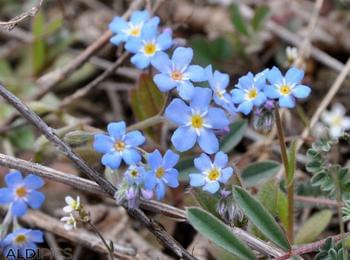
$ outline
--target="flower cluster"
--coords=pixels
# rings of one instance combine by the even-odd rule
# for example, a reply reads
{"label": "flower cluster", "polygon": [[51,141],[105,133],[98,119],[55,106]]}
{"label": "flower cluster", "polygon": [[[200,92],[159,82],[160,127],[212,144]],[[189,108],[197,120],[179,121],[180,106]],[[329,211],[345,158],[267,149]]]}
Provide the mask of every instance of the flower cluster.
{"label": "flower cluster", "polygon": [[65,201],[67,204],[63,209],[64,212],[68,214],[68,215],[61,218],[61,221],[65,223],[63,227],[67,230],[71,230],[76,228],[78,222],[86,223],[86,222],[90,221],[90,214],[85,210],[84,205],[80,202],[80,198],[78,195],[76,200],[74,199],[70,196],[65,196]]}
{"label": "flower cluster", "polygon": [[[272,110],[276,106],[294,108],[296,99],[307,98],[311,91],[310,87],[301,84],[304,75],[303,71],[296,68],[290,68],[284,76],[278,68],[267,69],[255,75],[250,72],[246,75],[241,77],[233,90],[229,91],[229,75],[215,70],[209,65],[205,68],[192,63],[194,53],[190,47],[176,47],[170,55],[166,52],[174,45],[171,29],[159,29],[159,17],[151,17],[147,11],[135,11],[129,21],[117,16],[110,24],[110,29],[116,35],[111,38],[111,42],[116,45],[124,42],[125,49],[134,54],[130,60],[137,68],[144,69],[150,66],[157,70],[152,80],[161,92],[168,92],[176,88],[179,97],[172,100],[165,110],[164,116],[177,127],[171,137],[171,142],[175,149],[180,152],[188,151],[198,145],[204,153],[193,161],[199,172],[190,174],[190,185],[194,187],[200,187],[207,192],[214,193],[218,192],[222,184],[226,183],[233,173],[233,168],[227,166],[229,157],[220,150],[218,134],[226,132],[229,128],[230,122],[238,112],[247,115],[256,110],[255,126],[267,132],[272,126],[273,120]],[[130,206],[137,205],[137,197],[150,198],[154,195],[159,199],[165,196],[167,186],[174,188],[179,187],[178,172],[174,167],[179,160],[179,155],[170,150],[166,151],[163,157],[158,150],[148,153],[139,148],[145,141],[145,137],[138,131],[126,132],[126,126],[124,122],[108,124],[108,134],[96,134],[94,142],[94,149],[102,154],[102,164],[114,170],[119,168],[122,160],[130,167],[125,171],[123,181],[119,184],[118,191],[115,196],[119,204],[127,200]],[[216,154],[213,163],[209,156]],[[204,83],[202,87],[196,86],[197,83]],[[209,86],[204,88],[205,82]]]}
{"label": "flower cluster", "polygon": [[[5,177],[5,181],[6,187],[0,189],[0,205],[7,205],[9,209],[2,226],[3,230],[8,230],[15,218],[20,217],[25,215],[29,207],[37,210],[43,203],[45,199],[44,194],[36,190],[44,186],[44,181],[36,175],[30,174],[23,178],[22,174],[18,171],[9,172]],[[23,257],[27,257],[29,251],[34,257],[36,248],[37,248],[36,243],[43,243],[43,233],[39,230],[26,229],[19,227],[17,223],[14,227],[13,232],[7,234],[4,238],[0,237],[0,250],[7,259],[17,259]]]}

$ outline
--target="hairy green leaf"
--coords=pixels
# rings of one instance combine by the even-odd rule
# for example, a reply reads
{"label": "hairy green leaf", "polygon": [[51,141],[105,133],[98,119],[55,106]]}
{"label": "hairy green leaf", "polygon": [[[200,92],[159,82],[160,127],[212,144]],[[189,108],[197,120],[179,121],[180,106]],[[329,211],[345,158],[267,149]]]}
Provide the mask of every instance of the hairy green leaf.
{"label": "hairy green leaf", "polygon": [[244,184],[248,187],[252,187],[267,181],[277,174],[281,166],[278,162],[270,160],[265,160],[267,161],[262,161],[254,163],[251,164],[244,169],[242,171],[241,177]]}

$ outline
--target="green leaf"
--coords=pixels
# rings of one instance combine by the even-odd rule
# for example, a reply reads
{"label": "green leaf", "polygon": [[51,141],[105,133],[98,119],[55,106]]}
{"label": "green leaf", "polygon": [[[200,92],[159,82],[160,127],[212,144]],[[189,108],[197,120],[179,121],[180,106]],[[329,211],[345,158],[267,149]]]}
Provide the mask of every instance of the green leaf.
{"label": "green leaf", "polygon": [[297,142],[293,141],[289,150],[288,157],[288,161],[287,178],[287,186],[289,186],[292,182],[293,181],[296,168],[296,143]]}
{"label": "green leaf", "polygon": [[304,223],[296,235],[295,240],[295,244],[303,244],[312,242],[318,239],[319,237],[322,233],[327,227],[331,220],[332,216],[332,211],[327,209],[328,210],[323,210],[315,214]]}
{"label": "green leaf", "polygon": [[262,26],[269,14],[269,7],[265,5],[260,5],[255,11],[254,17],[252,18],[251,23],[252,27],[254,31],[258,31],[260,30]]}
{"label": "green leaf", "polygon": [[140,75],[138,87],[130,92],[131,98],[131,103],[133,111],[137,119],[141,121],[153,116],[159,113],[165,101],[165,96],[159,90],[154,83],[152,77],[148,74],[144,74],[146,73]]}
{"label": "green leaf", "polygon": [[45,46],[44,39],[40,36],[44,33],[45,27],[45,22],[43,13],[40,10],[35,16],[33,21],[32,30],[33,35],[35,38],[33,45],[33,49],[32,58],[33,64],[34,74],[38,74],[43,67],[43,66],[45,62]]}
{"label": "green leaf", "polygon": [[286,196],[280,189],[278,183],[273,179],[263,184],[261,188],[258,193],[258,197],[259,201],[263,204],[263,206],[267,208],[271,214],[278,217],[285,228],[287,227],[288,219],[288,210],[287,208],[288,204]]}
{"label": "green leaf", "polygon": [[200,189],[193,189],[193,191],[192,193],[195,198],[202,208],[214,215],[218,217],[219,217],[218,213],[217,212],[217,205],[219,201],[219,196],[215,194],[211,194]]}
{"label": "green leaf", "polygon": [[242,121],[237,121],[230,125],[230,132],[224,137],[220,143],[220,150],[226,153],[230,152],[242,139],[243,138],[246,131],[248,125],[247,120],[240,120]]}
{"label": "green leaf", "polygon": [[35,138],[34,136],[32,127],[28,126],[24,127],[22,127],[18,129],[13,130],[9,135],[9,138],[12,144],[18,148],[22,150],[31,150],[33,147],[35,142]]}
{"label": "green leaf", "polygon": [[247,26],[247,22],[245,20],[242,16],[240,12],[239,7],[238,5],[234,3],[234,4],[231,5],[229,9],[231,21],[232,23],[235,27],[237,31],[243,34],[248,37],[250,36]]}
{"label": "green leaf", "polygon": [[216,244],[235,255],[236,255],[242,259],[256,259],[254,253],[232,233],[230,229],[222,222],[214,216],[199,208],[191,207],[186,210],[188,220],[195,229],[200,233]]}
{"label": "green leaf", "polygon": [[248,218],[266,237],[285,250],[289,250],[291,248],[289,243],[284,233],[273,217],[268,211],[268,210],[264,208],[260,202],[253,197],[246,191],[240,187],[235,186],[233,190],[233,194],[234,198],[243,210]]}
{"label": "green leaf", "polygon": [[244,183],[247,187],[252,187],[262,183],[269,180],[270,179],[279,172],[281,166],[278,162],[270,160],[265,160],[267,161],[262,161],[254,163],[251,164],[244,169],[242,171],[241,178]]}

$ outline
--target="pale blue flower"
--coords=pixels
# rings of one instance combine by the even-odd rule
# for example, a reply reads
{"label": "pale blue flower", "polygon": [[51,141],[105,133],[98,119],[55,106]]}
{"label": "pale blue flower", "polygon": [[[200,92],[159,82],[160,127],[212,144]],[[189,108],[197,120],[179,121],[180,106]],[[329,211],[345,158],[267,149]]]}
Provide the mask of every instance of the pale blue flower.
{"label": "pale blue flower", "polygon": [[215,156],[214,162],[212,162],[208,155],[204,154],[204,153],[194,160],[194,164],[196,168],[201,172],[199,173],[193,173],[189,174],[190,180],[190,185],[193,187],[202,187],[203,185],[203,190],[212,193],[216,193],[220,188],[220,183],[226,183],[233,173],[233,167],[227,167],[228,161],[228,156],[224,153],[220,151]]}
{"label": "pale blue flower", "polygon": [[165,195],[167,185],[172,188],[175,188],[179,186],[178,175],[178,171],[174,167],[177,163],[179,159],[179,155],[168,149],[163,158],[159,150],[155,150],[155,151],[149,154],[147,160],[151,170],[150,172],[146,174],[144,185],[147,190],[155,189],[157,199],[162,199]]}
{"label": "pale blue flower", "polygon": [[126,127],[125,122],[121,121],[122,122],[117,122],[109,123],[107,127],[109,135],[101,134],[96,134],[94,140],[93,146],[96,151],[104,154],[101,161],[103,165],[107,166],[112,169],[116,169],[119,168],[122,158],[125,163],[130,165],[136,164],[141,160],[141,156],[138,150],[138,146],[139,146],[145,142],[145,138],[140,131],[132,131],[126,134]]}
{"label": "pale blue flower", "polygon": [[195,87],[193,98],[188,106],[183,100],[177,98],[172,101],[166,109],[165,114],[166,118],[167,118],[178,126],[171,139],[173,145],[178,151],[183,152],[192,148],[197,141],[203,151],[209,154],[217,152],[219,148],[219,142],[213,130],[224,130],[229,125],[229,121],[226,116],[224,111],[222,109],[209,106],[212,98],[212,91],[208,88]]}
{"label": "pale blue flower", "polygon": [[36,190],[40,188],[44,185],[43,179],[35,175],[30,174],[23,178],[22,174],[18,171],[14,171],[9,173],[5,176],[5,182],[8,187],[0,188],[0,205],[10,204],[11,212],[14,216],[23,216],[27,212],[28,206],[34,209],[38,208],[44,203],[45,197],[43,193]]}
{"label": "pale blue flower", "polygon": [[158,52],[151,61],[152,65],[161,73],[154,75],[154,81],[157,86],[162,92],[166,92],[176,87],[176,88],[179,93],[180,97],[186,100],[190,100],[193,96],[194,92],[194,87],[192,82],[202,82],[207,80],[204,69],[200,66],[196,65],[190,65],[193,57],[193,51],[191,48],[177,47],[174,52],[171,59],[169,57],[166,53],[162,52]]}
{"label": "pale blue flower", "polygon": [[300,84],[304,76],[304,72],[294,67],[290,68],[284,76],[283,76],[278,68],[274,67],[266,74],[267,79],[270,84],[266,86],[264,91],[267,97],[273,99],[278,99],[279,107],[294,108],[295,106],[295,98],[302,99],[306,98],[310,95],[311,89],[310,87]]}
{"label": "pale blue flower", "polygon": [[145,177],[145,175],[146,171],[145,171],[144,167],[135,165],[130,165],[126,172],[124,173],[124,177],[130,186],[131,185],[138,185],[142,184]]}

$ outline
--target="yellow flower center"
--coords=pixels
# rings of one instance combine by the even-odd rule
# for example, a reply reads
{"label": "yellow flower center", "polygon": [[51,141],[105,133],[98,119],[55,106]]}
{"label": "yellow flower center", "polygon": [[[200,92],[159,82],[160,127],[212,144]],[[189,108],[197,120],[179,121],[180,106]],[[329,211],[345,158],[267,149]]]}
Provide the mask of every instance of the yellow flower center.
{"label": "yellow flower center", "polygon": [[119,141],[116,142],[114,146],[116,150],[120,152],[124,150],[125,148],[125,144],[124,142],[119,140]]}
{"label": "yellow flower center", "polygon": [[176,81],[178,81],[182,80],[183,76],[181,72],[179,71],[173,71],[171,74],[171,78]]}
{"label": "yellow flower center", "polygon": [[139,26],[135,26],[137,27],[133,27],[130,31],[129,33],[132,37],[133,36],[137,37],[140,36],[141,30]]}
{"label": "yellow flower center", "polygon": [[164,176],[165,170],[163,167],[159,167],[156,171],[156,177],[158,178],[162,178]]}
{"label": "yellow flower center", "polygon": [[15,240],[16,244],[21,244],[25,243],[27,239],[25,235],[21,234],[20,234],[16,236]]}
{"label": "yellow flower center", "polygon": [[134,169],[134,171],[133,169],[130,173],[131,176],[136,177],[138,176],[138,171]]}
{"label": "yellow flower center", "polygon": [[214,168],[209,172],[208,176],[209,180],[214,181],[215,181],[220,177],[220,173],[218,169]]}
{"label": "yellow flower center", "polygon": [[250,100],[252,100],[256,98],[258,94],[258,92],[256,88],[252,88],[254,89],[249,90],[247,94],[247,98]]}
{"label": "yellow flower center", "polygon": [[27,189],[23,186],[22,186],[16,189],[16,195],[21,198],[25,197],[27,194]]}
{"label": "yellow flower center", "polygon": [[291,88],[287,85],[283,85],[279,88],[281,89],[279,90],[282,95],[286,95],[290,94],[291,90]]}
{"label": "yellow flower center", "polygon": [[156,51],[156,45],[153,43],[146,43],[144,46],[144,53],[147,55],[154,55],[154,54]]}
{"label": "yellow flower center", "polygon": [[342,124],[342,117],[340,116],[333,116],[331,120],[331,125],[336,126],[341,126]]}
{"label": "yellow flower center", "polygon": [[193,115],[191,119],[191,123],[193,128],[198,128],[196,129],[202,128],[203,124],[203,119],[200,115],[196,114],[198,115]]}

